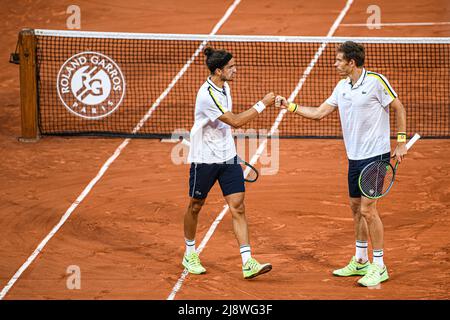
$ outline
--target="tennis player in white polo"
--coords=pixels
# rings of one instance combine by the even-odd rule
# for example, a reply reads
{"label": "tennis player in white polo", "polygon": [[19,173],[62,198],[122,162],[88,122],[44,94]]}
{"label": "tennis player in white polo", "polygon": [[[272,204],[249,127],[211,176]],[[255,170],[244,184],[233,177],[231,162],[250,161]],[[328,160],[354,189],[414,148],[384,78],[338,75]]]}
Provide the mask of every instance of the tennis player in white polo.
{"label": "tennis player in white polo", "polygon": [[[331,96],[319,108],[298,106],[294,103],[290,103],[283,97],[276,97],[276,105],[310,119],[320,120],[338,109],[341,122],[344,141],[349,162],[348,175],[349,198],[354,220],[356,241],[356,254],[344,268],[333,271],[335,276],[363,276],[357,283],[363,286],[375,286],[389,278],[383,258],[384,234],[383,225],[376,207],[377,201],[364,197],[361,193],[358,186],[358,177],[365,166],[376,159],[390,159],[390,138],[389,107],[395,111],[398,129],[397,144],[392,156],[400,162],[407,153],[406,144],[406,113],[404,107],[386,78],[380,74],[368,71],[363,67],[365,58],[365,50],[363,46],[352,41],[348,41],[338,46],[335,65],[340,76],[344,78],[336,86]],[[373,264],[369,262],[367,249],[369,236],[373,247]]]}
{"label": "tennis player in white polo", "polygon": [[275,97],[274,93],[269,93],[252,107],[244,112],[237,114],[232,113],[232,102],[230,88],[227,82],[232,81],[236,73],[236,61],[228,51],[207,48],[203,51],[206,56],[206,64],[210,72],[210,76],[198,91],[195,108],[195,121],[190,133],[190,146],[188,161],[191,165],[190,169],[189,190],[190,202],[184,220],[184,230],[186,249],[182,264],[190,273],[201,274],[206,272],[195,249],[195,239],[198,217],[200,211],[212,186],[218,181],[232,216],[234,232],[239,245],[243,266],[243,275],[246,280],[270,271],[273,267],[269,263],[261,264],[251,256],[251,252],[244,203],[245,188],[242,168],[237,159],[236,150],[231,128],[238,128],[255,119],[266,107],[274,104]]}

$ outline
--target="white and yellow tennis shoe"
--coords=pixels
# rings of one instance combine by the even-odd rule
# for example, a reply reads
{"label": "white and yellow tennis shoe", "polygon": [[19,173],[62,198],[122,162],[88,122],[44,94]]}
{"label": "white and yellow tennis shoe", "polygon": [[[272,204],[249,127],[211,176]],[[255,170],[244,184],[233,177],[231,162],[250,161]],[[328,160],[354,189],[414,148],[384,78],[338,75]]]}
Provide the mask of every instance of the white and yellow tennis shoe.
{"label": "white and yellow tennis shoe", "polygon": [[363,264],[359,263],[354,256],[353,256],[348,265],[340,269],[335,270],[333,271],[333,275],[342,277],[366,275],[371,265],[369,261]]}
{"label": "white and yellow tennis shoe", "polygon": [[186,253],[183,258],[182,265],[187,269],[189,273],[196,274],[202,274],[206,273],[206,269],[201,265],[201,262],[199,256],[196,252],[192,252],[192,253],[186,255]]}

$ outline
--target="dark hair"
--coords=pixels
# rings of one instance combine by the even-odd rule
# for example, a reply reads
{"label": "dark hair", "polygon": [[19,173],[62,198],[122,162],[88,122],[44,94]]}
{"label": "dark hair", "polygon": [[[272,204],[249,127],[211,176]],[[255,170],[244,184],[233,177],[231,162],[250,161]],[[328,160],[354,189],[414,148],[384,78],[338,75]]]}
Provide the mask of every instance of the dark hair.
{"label": "dark hair", "polygon": [[346,41],[338,46],[337,48],[337,52],[339,52],[343,53],[343,56],[345,60],[349,61],[352,59],[354,60],[357,67],[360,67],[364,65],[365,57],[365,49],[363,45],[356,43],[352,41]]}
{"label": "dark hair", "polygon": [[217,68],[222,69],[232,58],[232,54],[224,50],[216,50],[210,47],[206,47],[203,52],[206,57],[206,64],[212,75],[214,73]]}

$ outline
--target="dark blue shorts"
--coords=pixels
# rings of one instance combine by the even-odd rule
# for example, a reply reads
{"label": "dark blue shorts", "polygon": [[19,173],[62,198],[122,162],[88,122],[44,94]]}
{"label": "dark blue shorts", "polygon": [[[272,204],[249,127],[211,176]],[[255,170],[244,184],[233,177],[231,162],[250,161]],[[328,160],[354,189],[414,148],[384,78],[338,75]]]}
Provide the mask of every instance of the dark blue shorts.
{"label": "dark blue shorts", "polygon": [[348,182],[349,196],[353,198],[358,198],[362,196],[358,183],[359,175],[366,165],[376,160],[385,160],[389,161],[390,157],[390,152],[384,154],[372,157],[367,159],[357,160],[349,160],[348,175]]}
{"label": "dark blue shorts", "polygon": [[242,167],[237,161],[237,157],[235,157],[233,161],[229,161],[226,163],[215,163],[211,164],[201,163],[192,163],[190,168],[189,189],[189,196],[198,199],[205,199],[216,181],[218,180],[224,197],[225,196],[236,193],[245,192],[244,177]]}

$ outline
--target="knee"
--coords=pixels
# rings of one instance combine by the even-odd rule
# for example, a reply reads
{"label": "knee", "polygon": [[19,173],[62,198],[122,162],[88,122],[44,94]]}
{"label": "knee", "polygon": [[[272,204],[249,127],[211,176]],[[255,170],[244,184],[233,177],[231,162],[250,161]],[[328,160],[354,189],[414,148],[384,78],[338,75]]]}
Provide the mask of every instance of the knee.
{"label": "knee", "polygon": [[204,199],[192,199],[190,205],[190,210],[194,215],[198,215],[205,201]]}
{"label": "knee", "polygon": [[352,212],[356,217],[356,215],[360,215],[361,211],[360,213],[360,205],[350,205],[350,207],[352,211]]}
{"label": "knee", "polygon": [[350,207],[353,214],[354,218],[359,219],[361,218],[361,208],[360,204],[351,204]]}
{"label": "knee", "polygon": [[361,210],[361,216],[365,218],[367,222],[369,222],[373,220],[377,217],[377,212],[375,209],[368,207],[362,207]]}
{"label": "knee", "polygon": [[231,214],[239,215],[243,215],[245,212],[245,206],[243,202],[239,203],[233,204],[230,205],[230,211],[233,213]]}

